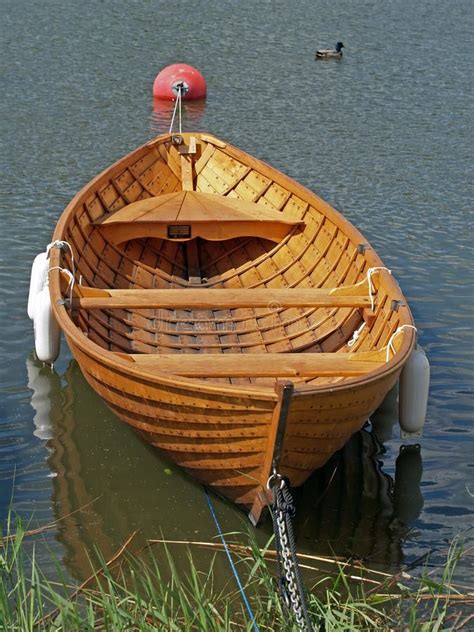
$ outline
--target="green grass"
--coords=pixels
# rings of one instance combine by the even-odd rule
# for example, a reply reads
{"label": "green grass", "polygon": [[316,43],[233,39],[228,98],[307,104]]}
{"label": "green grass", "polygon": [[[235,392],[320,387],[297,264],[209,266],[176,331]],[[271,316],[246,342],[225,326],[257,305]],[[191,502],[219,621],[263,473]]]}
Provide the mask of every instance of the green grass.
{"label": "green grass", "polygon": [[[19,519],[13,520],[10,514],[0,539],[0,630],[5,632],[123,630],[152,631],[157,630],[176,631],[199,630],[212,632],[252,630],[252,625],[232,577],[225,587],[215,585],[214,562],[203,572],[198,570],[191,551],[197,546],[213,549],[213,560],[223,552],[218,542],[185,543],[160,540],[152,542],[144,549],[132,555],[128,552],[134,533],[109,561],[102,560],[94,574],[79,586],[70,586],[57,564],[60,581],[52,582],[44,576],[35,559],[35,546],[25,546],[25,539],[39,533],[28,532]],[[453,572],[462,553],[462,546],[457,541],[450,547],[445,564],[436,577],[426,569],[417,579],[404,573],[392,576],[364,569],[356,564],[349,566],[338,560],[309,556],[301,557],[302,566],[317,569],[316,564],[321,563],[331,571],[320,572],[318,582],[310,588],[308,598],[310,611],[315,630],[338,632],[363,630],[423,632],[434,632],[460,629],[467,623],[474,624],[466,613],[469,603],[474,605],[472,590],[458,588],[453,582]],[[260,550],[249,532],[230,545],[260,630],[265,631],[292,631],[297,629],[290,616],[283,611],[276,591],[274,555],[270,545]],[[189,548],[187,570],[178,572],[171,551],[176,546]]]}

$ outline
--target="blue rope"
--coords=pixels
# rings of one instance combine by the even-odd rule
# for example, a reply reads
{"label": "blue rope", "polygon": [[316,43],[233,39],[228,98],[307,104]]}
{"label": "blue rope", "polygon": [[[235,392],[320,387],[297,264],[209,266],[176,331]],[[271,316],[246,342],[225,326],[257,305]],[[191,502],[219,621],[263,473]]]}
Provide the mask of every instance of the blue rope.
{"label": "blue rope", "polygon": [[252,611],[239,576],[223,534],[207,488],[205,488],[208,505],[218,531],[221,540],[224,546],[226,554],[230,564],[244,603],[246,609],[251,619],[251,623],[254,631],[259,632],[259,629],[255,621],[255,617]]}

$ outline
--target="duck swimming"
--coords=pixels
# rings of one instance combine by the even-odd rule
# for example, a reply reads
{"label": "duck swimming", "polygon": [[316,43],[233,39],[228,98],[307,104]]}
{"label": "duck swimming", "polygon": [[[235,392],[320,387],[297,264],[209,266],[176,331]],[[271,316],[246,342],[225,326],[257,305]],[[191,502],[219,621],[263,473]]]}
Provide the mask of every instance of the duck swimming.
{"label": "duck swimming", "polygon": [[315,59],[341,59],[343,54],[342,49],[344,46],[342,42],[337,42],[335,48],[336,49],[321,49],[317,50],[315,55]]}

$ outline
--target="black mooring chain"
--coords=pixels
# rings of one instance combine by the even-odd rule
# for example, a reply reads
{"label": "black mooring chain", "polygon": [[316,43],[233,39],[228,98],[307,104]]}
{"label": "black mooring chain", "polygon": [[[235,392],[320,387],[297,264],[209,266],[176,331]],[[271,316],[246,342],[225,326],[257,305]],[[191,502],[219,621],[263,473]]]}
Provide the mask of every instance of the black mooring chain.
{"label": "black mooring chain", "polygon": [[275,474],[270,477],[268,485],[272,491],[273,501],[273,521],[279,578],[278,585],[280,595],[285,610],[293,613],[299,629],[305,632],[313,632],[313,628],[308,611],[305,590],[296,553],[296,545],[292,521],[295,515],[295,509],[292,496],[287,479],[279,475]]}

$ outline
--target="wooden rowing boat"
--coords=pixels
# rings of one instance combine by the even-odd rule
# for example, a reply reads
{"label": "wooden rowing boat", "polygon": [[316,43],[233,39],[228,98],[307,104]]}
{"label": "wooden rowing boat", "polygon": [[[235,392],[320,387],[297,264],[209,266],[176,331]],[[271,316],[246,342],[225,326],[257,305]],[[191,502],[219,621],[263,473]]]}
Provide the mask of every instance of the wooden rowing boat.
{"label": "wooden rowing boat", "polygon": [[[67,206],[57,225],[50,254],[50,292],[54,314],[87,381],[117,415],[198,480],[245,508],[255,523],[268,500],[266,484],[274,467],[298,487],[362,426],[396,381],[415,344],[411,314],[399,286],[361,234],[333,208],[302,186],[257,159],[206,133],[160,136],[124,157],[86,185]],[[58,266],[72,271],[75,281],[72,288]]]}

